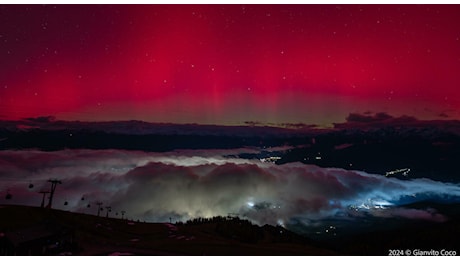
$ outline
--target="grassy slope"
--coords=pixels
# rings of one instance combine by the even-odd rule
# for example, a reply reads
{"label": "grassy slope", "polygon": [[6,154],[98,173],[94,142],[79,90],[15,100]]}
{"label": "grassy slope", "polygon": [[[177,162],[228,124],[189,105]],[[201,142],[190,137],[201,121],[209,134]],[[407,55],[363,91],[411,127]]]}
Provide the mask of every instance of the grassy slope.
{"label": "grassy slope", "polygon": [[127,252],[137,255],[329,255],[334,253],[323,249],[288,231],[271,227],[254,227],[261,236],[257,242],[244,242],[234,236],[230,237],[217,232],[216,223],[208,223],[193,225],[176,226],[163,223],[142,223],[62,211],[20,206],[0,206],[0,232],[24,228],[48,221],[75,228],[76,238],[79,249],[76,253],[80,255],[105,255],[115,252]]}

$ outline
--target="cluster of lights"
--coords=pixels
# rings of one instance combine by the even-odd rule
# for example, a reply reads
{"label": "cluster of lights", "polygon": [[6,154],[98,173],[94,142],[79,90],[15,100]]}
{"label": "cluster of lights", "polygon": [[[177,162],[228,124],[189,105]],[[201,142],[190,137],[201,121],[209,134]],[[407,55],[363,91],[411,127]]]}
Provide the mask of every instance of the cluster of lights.
{"label": "cluster of lights", "polygon": [[262,162],[266,162],[277,163],[275,162],[281,159],[281,157],[275,156],[270,156],[272,157],[262,158],[259,160]]}
{"label": "cluster of lights", "polygon": [[279,205],[272,205],[271,203],[267,202],[262,202],[256,203],[253,198],[251,198],[246,202],[246,206],[251,209],[259,210],[266,209],[281,209],[281,206]]}
{"label": "cluster of lights", "polygon": [[350,208],[356,211],[361,210],[380,209],[385,209],[393,205],[393,204],[385,200],[377,199],[367,199],[360,204],[358,205],[351,205]]}
{"label": "cluster of lights", "polygon": [[391,171],[386,172],[385,176],[387,177],[391,175],[398,174],[396,173],[400,173],[404,176],[408,176],[408,172],[409,173],[411,169],[409,168],[402,168],[404,169],[399,169]]}

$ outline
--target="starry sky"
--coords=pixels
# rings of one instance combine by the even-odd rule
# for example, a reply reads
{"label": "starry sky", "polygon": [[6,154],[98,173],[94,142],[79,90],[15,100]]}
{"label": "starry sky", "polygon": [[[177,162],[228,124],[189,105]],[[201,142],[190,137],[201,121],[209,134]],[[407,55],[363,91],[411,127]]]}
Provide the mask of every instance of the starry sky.
{"label": "starry sky", "polygon": [[116,120],[140,120],[154,122],[236,125],[249,121],[265,123],[303,123],[323,125],[344,121],[349,113],[384,112],[395,116],[408,115],[423,119],[460,119],[460,38],[460,5],[95,5],[0,5],[0,119],[6,120],[51,115],[64,120],[101,121]]}

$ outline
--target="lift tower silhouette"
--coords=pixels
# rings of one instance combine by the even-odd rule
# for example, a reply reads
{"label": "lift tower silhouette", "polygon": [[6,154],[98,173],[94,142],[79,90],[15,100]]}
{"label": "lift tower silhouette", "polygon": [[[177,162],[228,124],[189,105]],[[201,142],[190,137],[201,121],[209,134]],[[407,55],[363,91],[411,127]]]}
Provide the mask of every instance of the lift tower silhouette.
{"label": "lift tower silhouette", "polygon": [[103,204],[103,203],[99,201],[97,202],[96,203],[97,207],[98,205],[98,210],[97,215],[99,218],[100,214],[100,211],[104,209],[101,207]]}
{"label": "lift tower silhouette", "polygon": [[47,206],[47,208],[51,208],[52,206],[52,202],[54,194],[57,184],[62,184],[62,182],[61,181],[56,179],[52,179],[51,181],[51,179],[47,181],[51,183],[50,195],[49,198],[49,202]]}
{"label": "lift tower silhouette", "polygon": [[41,203],[41,208],[44,208],[45,202],[46,193],[47,194],[51,193],[48,191],[40,191],[39,193],[43,194],[42,200]]}
{"label": "lift tower silhouette", "polygon": [[106,206],[105,208],[107,209],[106,214],[106,218],[110,217],[109,216],[109,212],[110,213],[112,208],[110,207],[112,206]]}

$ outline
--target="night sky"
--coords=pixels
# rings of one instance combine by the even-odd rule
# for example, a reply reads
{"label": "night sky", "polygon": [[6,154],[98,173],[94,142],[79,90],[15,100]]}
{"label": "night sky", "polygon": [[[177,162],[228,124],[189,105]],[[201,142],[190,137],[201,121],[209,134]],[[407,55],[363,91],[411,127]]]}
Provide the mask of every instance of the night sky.
{"label": "night sky", "polygon": [[460,91],[456,90],[460,83],[460,5],[184,5],[0,5],[0,116],[2,120],[51,115],[64,120],[101,121],[134,119],[155,122],[232,125],[252,121],[264,123],[304,123],[324,125],[336,122],[343,122],[349,113],[384,112],[395,116],[408,115],[423,119],[460,119]]}

